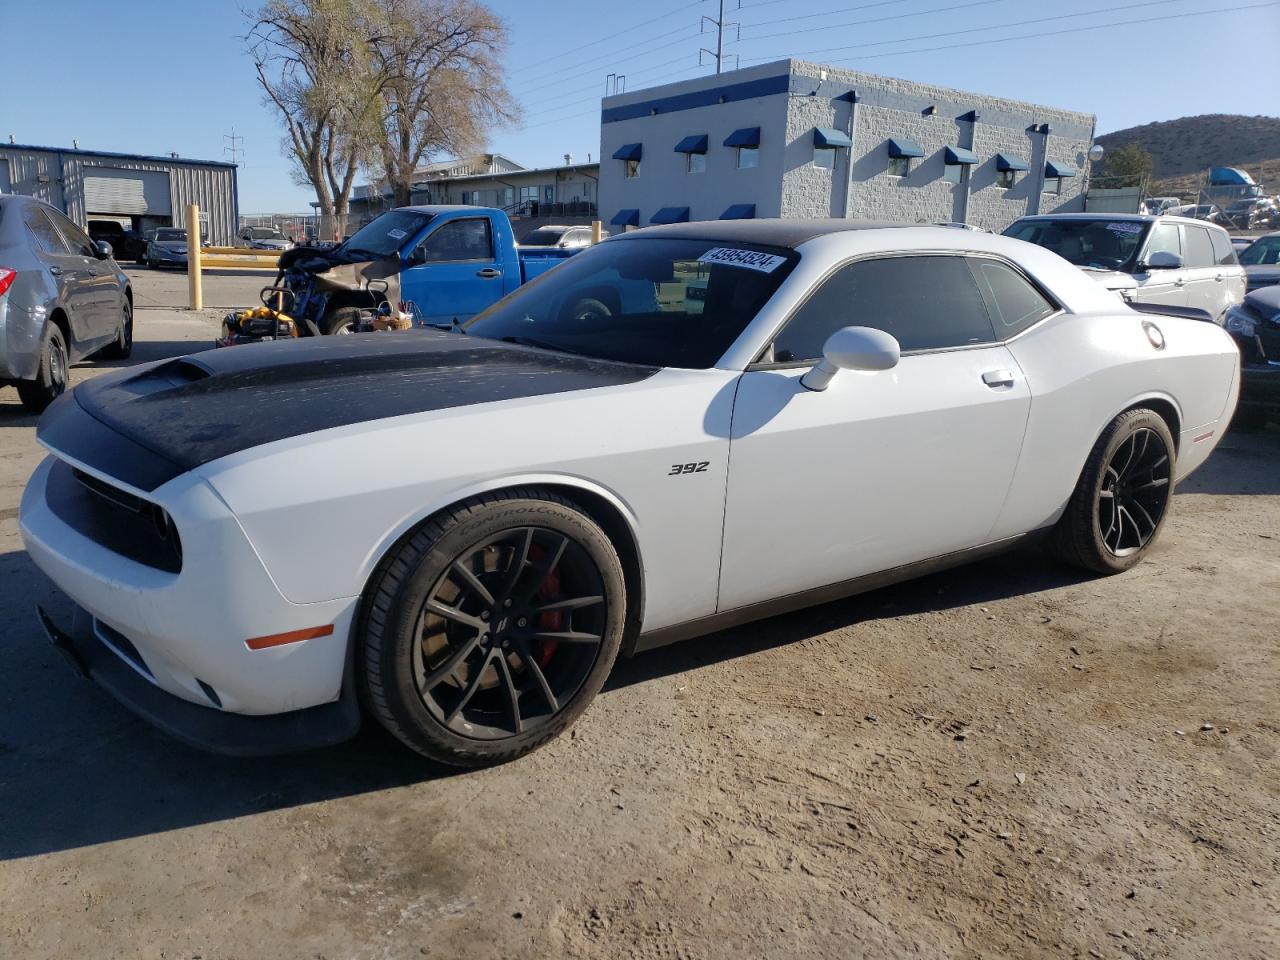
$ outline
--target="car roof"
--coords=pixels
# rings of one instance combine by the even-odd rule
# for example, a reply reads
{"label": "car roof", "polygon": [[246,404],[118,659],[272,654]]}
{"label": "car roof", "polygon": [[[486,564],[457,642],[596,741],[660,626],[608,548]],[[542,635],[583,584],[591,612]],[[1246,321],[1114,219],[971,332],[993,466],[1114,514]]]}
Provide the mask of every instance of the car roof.
{"label": "car roof", "polygon": [[[778,219],[715,220],[690,222],[650,227],[615,235],[609,239],[625,239],[634,237],[745,242],[785,247],[796,247],[816,237],[836,233],[884,229],[923,228],[918,224],[837,219]],[[950,235],[955,232],[951,227],[929,227]]]}

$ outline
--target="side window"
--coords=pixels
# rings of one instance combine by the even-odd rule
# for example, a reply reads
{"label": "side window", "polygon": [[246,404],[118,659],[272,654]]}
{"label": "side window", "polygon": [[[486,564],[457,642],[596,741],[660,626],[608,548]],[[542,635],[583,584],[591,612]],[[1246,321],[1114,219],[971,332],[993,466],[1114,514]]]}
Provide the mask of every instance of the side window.
{"label": "side window", "polygon": [[32,233],[36,246],[46,254],[55,255],[65,255],[68,251],[67,247],[62,238],[44,211],[38,207],[28,206],[24,214],[24,221]]}
{"label": "side window", "polygon": [[1046,299],[1026,278],[1005,263],[985,258],[971,258],[969,262],[995,328],[997,339],[1003,340],[1013,336],[1056,312],[1056,306]]}
{"label": "side window", "polygon": [[1176,224],[1164,223],[1157,223],[1152,229],[1148,242],[1144,258],[1149,259],[1151,255],[1157,252],[1169,252],[1181,257],[1182,251],[1179,236],[1179,229]]}
{"label": "side window", "polygon": [[71,253],[96,259],[97,254],[93,243],[88,236],[67,218],[55,213],[50,216],[55,225],[63,236]]}
{"label": "side window", "polygon": [[493,256],[489,220],[482,218],[450,221],[424,239],[421,246],[424,262],[437,262],[491,260]]}
{"label": "side window", "polygon": [[1190,268],[1209,268],[1215,266],[1216,259],[1208,231],[1203,228],[1191,226],[1184,226],[1185,250],[1186,266]]}
{"label": "side window", "polygon": [[1237,266],[1239,262],[1235,249],[1231,243],[1229,237],[1224,231],[1218,230],[1208,230],[1210,236],[1216,263],[1221,266]]}
{"label": "side window", "polygon": [[959,256],[900,256],[861,261],[840,268],[797,310],[773,344],[775,362],[818,360],[827,338],[837,329],[855,324],[884,330],[897,338],[903,351],[935,349],[994,342],[994,331],[978,287],[964,257]]}

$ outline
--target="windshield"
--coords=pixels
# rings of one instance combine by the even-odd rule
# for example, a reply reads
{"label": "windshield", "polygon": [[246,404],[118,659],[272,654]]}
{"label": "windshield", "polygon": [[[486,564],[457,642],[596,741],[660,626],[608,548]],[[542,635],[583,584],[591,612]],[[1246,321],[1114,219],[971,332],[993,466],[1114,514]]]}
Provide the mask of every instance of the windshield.
{"label": "windshield", "polygon": [[544,228],[535,229],[521,241],[522,245],[555,245],[568,232],[567,228]]}
{"label": "windshield", "polygon": [[372,259],[392,256],[400,250],[408,239],[417,233],[433,218],[431,214],[402,209],[383,214],[359,230],[341,245],[341,250],[370,254]]}
{"label": "windshield", "polygon": [[1052,251],[1075,265],[1088,268],[1111,270],[1123,270],[1135,257],[1149,228],[1147,222],[1100,219],[1077,219],[1065,220],[1025,219],[1016,222],[1005,231],[1004,235],[1036,244]]}
{"label": "windshield", "polygon": [[1261,237],[1238,255],[1241,263],[1247,266],[1268,265],[1280,265],[1280,235]]}
{"label": "windshield", "polygon": [[277,240],[284,239],[280,232],[276,230],[268,228],[251,228],[247,231],[249,239],[260,240],[266,240],[270,239]]}
{"label": "windshield", "polygon": [[155,240],[163,242],[184,241],[186,240],[186,232],[182,229],[157,229],[155,236]]}
{"label": "windshield", "polygon": [[509,296],[465,325],[466,334],[493,339],[508,340],[609,360],[660,366],[702,369],[712,367],[766,303],[799,260],[793,250],[749,244],[655,238],[610,241],[585,250]]}

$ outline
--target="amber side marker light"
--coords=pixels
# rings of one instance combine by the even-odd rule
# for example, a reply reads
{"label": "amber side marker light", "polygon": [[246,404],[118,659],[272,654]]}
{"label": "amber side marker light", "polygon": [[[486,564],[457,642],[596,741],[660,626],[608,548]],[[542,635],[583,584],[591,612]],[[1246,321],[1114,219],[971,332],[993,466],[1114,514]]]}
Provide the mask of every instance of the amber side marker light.
{"label": "amber side marker light", "polygon": [[249,639],[245,641],[248,648],[255,651],[330,635],[334,632],[334,625],[320,626]]}

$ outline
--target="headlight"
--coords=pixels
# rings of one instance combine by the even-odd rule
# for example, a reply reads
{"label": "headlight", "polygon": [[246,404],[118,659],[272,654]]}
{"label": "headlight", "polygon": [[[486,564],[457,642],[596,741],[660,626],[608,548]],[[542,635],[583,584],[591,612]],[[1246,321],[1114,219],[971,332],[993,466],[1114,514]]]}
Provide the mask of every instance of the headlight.
{"label": "headlight", "polygon": [[1225,328],[1227,332],[1241,336],[1251,338],[1255,335],[1255,320],[1241,308],[1237,306],[1229,309],[1226,315]]}

